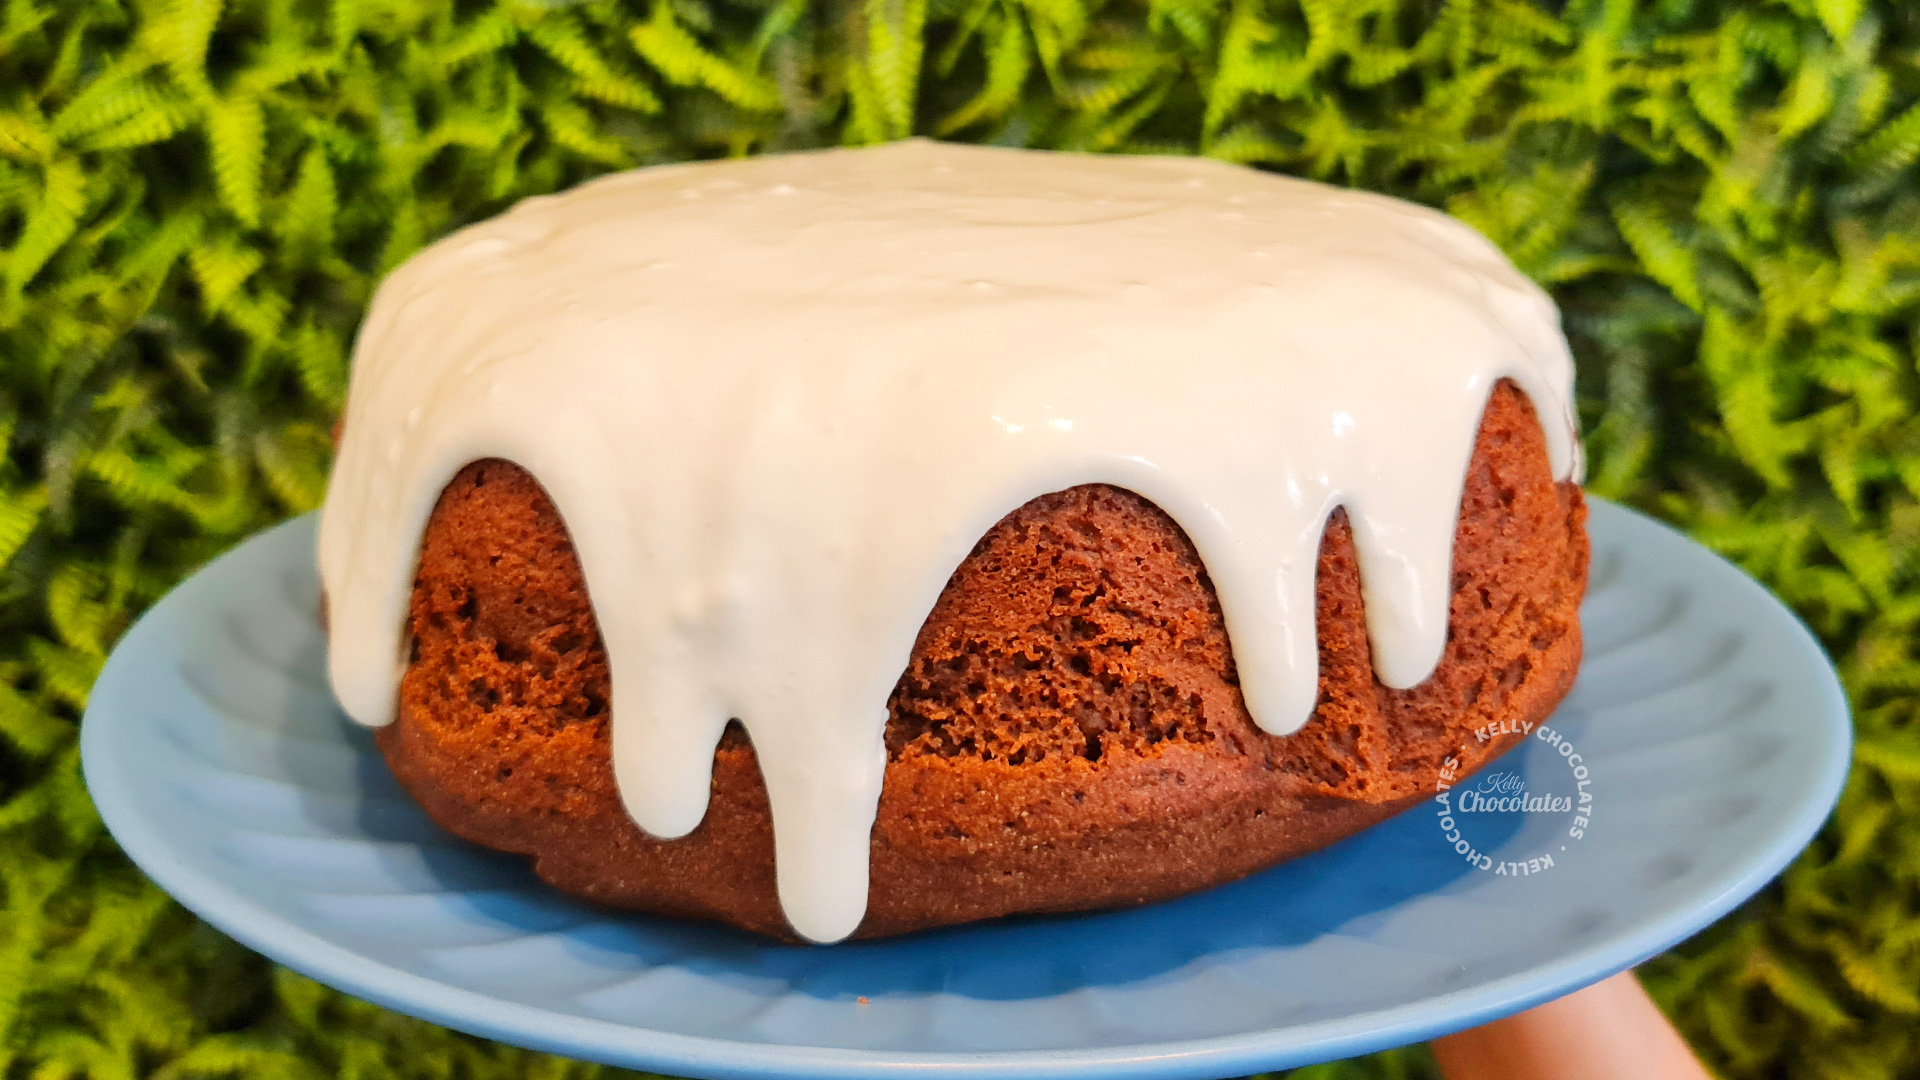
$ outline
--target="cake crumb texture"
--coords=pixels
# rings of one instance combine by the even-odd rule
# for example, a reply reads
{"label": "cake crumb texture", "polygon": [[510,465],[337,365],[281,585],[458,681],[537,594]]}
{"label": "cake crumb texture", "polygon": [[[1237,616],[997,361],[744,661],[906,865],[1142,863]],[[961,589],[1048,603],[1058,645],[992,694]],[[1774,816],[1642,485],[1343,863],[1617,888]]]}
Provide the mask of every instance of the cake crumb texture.
{"label": "cake crumb texture", "polygon": [[[1505,381],[1491,395],[1470,461],[1455,540],[1448,645],[1438,669],[1418,687],[1395,691],[1374,679],[1351,528],[1337,511],[1324,534],[1317,571],[1320,697],[1311,721],[1290,737],[1262,733],[1244,708],[1219,602],[1198,555],[1178,525],[1146,499],[1109,485],[1084,485],[1032,499],[992,527],[952,576],[924,625],[888,705],[886,778],[871,839],[869,908],[856,936],[871,937],[1013,913],[1091,909],[1146,902],[1221,883],[1323,846],[1428,796],[1449,753],[1475,769],[1513,744],[1514,735],[1482,744],[1470,733],[1488,722],[1544,720],[1571,686],[1581,651],[1577,614],[1588,571],[1585,507],[1577,485],[1554,482],[1541,429],[1525,396]],[[622,807],[610,765],[608,662],[567,530],[535,477],[497,458],[468,464],[445,489],[426,529],[409,615],[410,653],[396,722],[377,733],[392,770],[437,821],[466,839],[534,857],[538,875],[565,891],[614,906],[714,919],[792,939],[776,897],[770,813],[753,748],[739,723],[730,725],[716,752],[708,816],[688,837],[662,842],[637,829]]]}

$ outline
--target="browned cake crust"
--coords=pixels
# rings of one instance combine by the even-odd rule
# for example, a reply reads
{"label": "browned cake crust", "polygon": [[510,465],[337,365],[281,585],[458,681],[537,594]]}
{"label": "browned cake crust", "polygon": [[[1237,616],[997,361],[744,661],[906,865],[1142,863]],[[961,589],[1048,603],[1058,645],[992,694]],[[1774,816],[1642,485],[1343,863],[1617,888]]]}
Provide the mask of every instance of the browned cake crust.
{"label": "browned cake crust", "polygon": [[[1433,791],[1441,759],[1454,752],[1472,769],[1511,746],[1512,736],[1483,746],[1469,733],[1490,721],[1542,721],[1570,688],[1582,649],[1577,614],[1589,562],[1581,492],[1552,479],[1543,437],[1526,397],[1504,382],[1490,398],[1471,461],[1455,541],[1449,646],[1435,674],[1414,690],[1388,690],[1373,675],[1352,535],[1342,514],[1328,525],[1318,562],[1320,700],[1310,723],[1291,737],[1261,733],[1244,708],[1217,599],[1196,550],[1175,523],[1147,500],[1115,487],[1087,485],[1037,498],[999,521],[954,573],[923,628],[889,703],[888,768],[872,837],[870,905],[857,936],[878,936],[1020,912],[1063,911],[1142,903],[1224,882],[1326,845],[1405,808]],[[410,613],[411,653],[396,720],[377,740],[396,775],[440,824],[479,844],[534,856],[538,875],[562,890],[615,906],[716,919],[781,938],[793,937],[776,900],[770,811],[752,745],[734,724],[716,753],[709,812],[694,833],[673,842],[648,837],[622,811],[610,766],[608,664],[568,533],[538,482],[517,466],[496,459],[468,465],[444,491],[427,527]]]}

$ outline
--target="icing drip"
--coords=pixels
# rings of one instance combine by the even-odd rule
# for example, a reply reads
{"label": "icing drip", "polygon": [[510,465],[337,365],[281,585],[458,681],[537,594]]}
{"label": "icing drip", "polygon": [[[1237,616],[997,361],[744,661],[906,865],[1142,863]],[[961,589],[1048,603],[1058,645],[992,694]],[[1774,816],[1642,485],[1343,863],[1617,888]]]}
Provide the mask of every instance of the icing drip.
{"label": "icing drip", "polygon": [[368,726],[392,720],[406,647],[401,636],[421,533],[442,488],[467,461],[501,456],[542,481],[571,532],[610,659],[613,770],[633,820],[661,838],[688,833],[705,814],[713,750],[730,717],[751,734],[771,799],[780,900],[795,930],[816,942],[846,937],[865,913],[869,837],[885,767],[886,700],[947,577],[998,518],[1039,494],[1097,481],[1132,489],[1164,508],[1190,535],[1217,588],[1248,709],[1267,732],[1289,734],[1308,719],[1318,693],[1314,567],[1327,516],[1344,505],[1353,524],[1376,672],[1387,686],[1410,687],[1429,675],[1445,647],[1453,531],[1478,419],[1497,379],[1514,378],[1541,413],[1556,475],[1578,477],[1570,360],[1552,303],[1473,230],[1427,208],[1203,160],[1051,154],[908,141],[883,147],[654,168],[608,177],[464,230],[417,255],[382,285],[357,345],[344,433],[320,529],[320,567],[331,604],[330,675],[343,708]]}

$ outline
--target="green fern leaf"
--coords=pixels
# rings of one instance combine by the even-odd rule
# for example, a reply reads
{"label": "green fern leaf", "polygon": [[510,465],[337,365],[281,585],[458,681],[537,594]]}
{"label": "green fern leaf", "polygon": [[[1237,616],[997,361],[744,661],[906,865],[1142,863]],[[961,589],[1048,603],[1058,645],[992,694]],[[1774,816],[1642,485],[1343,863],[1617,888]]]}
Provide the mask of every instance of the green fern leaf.
{"label": "green fern leaf", "polygon": [[144,33],[155,53],[167,62],[177,80],[197,96],[210,96],[212,92],[206,69],[207,52],[224,7],[222,0],[171,0],[158,19],[146,26]]}
{"label": "green fern leaf", "polygon": [[[182,468],[183,462],[137,456],[120,447],[108,447],[94,453],[85,461],[88,475],[106,484],[121,502],[135,506],[192,510],[192,500],[179,486],[191,468]],[[188,465],[198,463],[189,459]]]}
{"label": "green fern leaf", "polygon": [[11,686],[0,682],[0,735],[18,752],[36,758],[47,754],[73,734],[73,726],[54,717]]}
{"label": "green fern leaf", "polygon": [[394,268],[420,248],[424,242],[423,230],[417,200],[409,197],[402,199],[392,215],[392,221],[379,262],[380,271],[384,273]]}
{"label": "green fern leaf", "polygon": [[1743,458],[1769,483],[1782,489],[1791,483],[1784,461],[1805,442],[1805,436],[1796,437],[1776,422],[1777,397],[1765,342],[1719,309],[1708,310],[1700,348],[1700,364],[1713,383],[1728,436]]}
{"label": "green fern leaf", "polygon": [[1849,986],[1862,996],[1896,1013],[1907,1015],[1920,1015],[1920,993],[1916,993],[1910,972],[1900,970],[1884,958],[1856,950],[1844,937],[1832,936],[1829,940],[1836,964]]}
{"label": "green fern leaf", "polygon": [[1884,126],[1865,142],[1853,155],[1854,164],[1863,174],[1883,176],[1903,169],[1920,157],[1920,104],[1917,104]]}
{"label": "green fern leaf", "polygon": [[96,131],[77,143],[79,148],[93,152],[128,149],[167,141],[178,133],[191,127],[203,119],[203,111],[187,100],[166,94],[159,94],[151,107],[108,127]]}
{"label": "green fern leaf", "polygon": [[525,35],[563,68],[582,81],[619,79],[609,63],[583,35],[578,25],[561,13],[555,13],[530,25]]}
{"label": "green fern leaf", "polygon": [[874,111],[881,120],[885,138],[898,138],[912,133],[923,45],[923,31],[927,10],[926,0],[865,0],[866,65],[874,98]]}
{"label": "green fern leaf", "polygon": [[1205,150],[1206,156],[1241,164],[1283,164],[1295,159],[1298,151],[1283,144],[1258,124],[1242,122],[1210,140]]}
{"label": "green fern leaf", "polygon": [[512,16],[506,11],[495,10],[487,13],[474,20],[459,34],[438,48],[434,54],[434,61],[444,69],[453,69],[498,52],[514,42],[520,34]]}
{"label": "green fern leaf", "polygon": [[328,38],[336,52],[343,52],[351,45],[360,27],[362,16],[362,7],[367,5],[368,0],[330,0],[328,7]]}
{"label": "green fern leaf", "polygon": [[299,171],[292,189],[288,192],[283,210],[275,222],[275,229],[283,241],[296,251],[311,253],[330,251],[333,245],[335,219],[338,212],[338,198],[333,172],[322,149],[313,146],[302,156]]}
{"label": "green fern leaf", "polygon": [[168,94],[136,75],[96,79],[54,116],[48,132],[56,140],[71,142],[110,127],[138,119],[144,114],[165,112],[170,106]]}
{"label": "green fern leaf", "polygon": [[1779,135],[1784,139],[1793,138],[1811,129],[1828,115],[1834,104],[1836,74],[1830,54],[1824,50],[1816,50],[1802,63],[1786,93],[1777,122]]}
{"label": "green fern leaf", "polygon": [[1648,203],[1637,200],[1626,200],[1614,205],[1614,220],[1622,235],[1638,258],[1645,273],[1665,287],[1687,307],[1697,312],[1704,310],[1704,302],[1698,282],[1693,249],[1679,240],[1667,223],[1658,218]]}
{"label": "green fern leaf", "polygon": [[6,283],[10,291],[17,292],[36,276],[57,251],[77,230],[80,217],[87,209],[87,177],[79,162],[61,158],[46,165],[43,184],[38,199],[27,212],[24,225],[6,258]]}
{"label": "green fern leaf", "polygon": [[270,487],[291,513],[301,513],[318,508],[325,496],[327,469],[331,456],[331,441],[326,430],[315,424],[293,423],[274,431],[263,431],[256,436],[255,453],[260,468]]}
{"label": "green fern leaf", "polygon": [[193,275],[199,286],[203,308],[209,317],[220,313],[243,283],[265,263],[265,254],[258,249],[241,246],[230,238],[201,244],[188,255]]}
{"label": "green fern leaf", "polygon": [[265,1044],[256,1037],[241,1035],[207,1037],[154,1075],[154,1080],[207,1080],[218,1077],[250,1078],[255,1077],[272,1077],[278,1080],[322,1080],[322,1074],[309,1062],[286,1049]]}
{"label": "green fern leaf", "polygon": [[95,595],[103,584],[99,570],[84,564],[70,563],[55,571],[48,583],[46,597],[48,616],[61,643],[69,648],[90,656],[103,657],[110,610],[96,600]]}
{"label": "green fern leaf", "polygon": [[344,405],[347,383],[347,362],[338,336],[306,322],[293,333],[291,344],[300,381],[307,393],[335,412]]}
{"label": "green fern leaf", "polygon": [[55,152],[57,141],[46,129],[42,121],[23,112],[9,110],[0,112],[0,153],[29,162],[43,162]]}
{"label": "green fern leaf", "polygon": [[1888,734],[1869,738],[1863,738],[1856,744],[1855,755],[1857,760],[1874,768],[1891,779],[1911,782],[1920,780],[1920,740],[1901,738]]}
{"label": "green fern leaf", "polygon": [[753,111],[771,111],[779,108],[780,98],[778,88],[764,76],[731,64],[703,48],[675,19],[669,5],[663,2],[655,5],[651,20],[631,30],[630,39],[636,51],[670,83],[679,86],[703,86],[738,108]]}
{"label": "green fern leaf", "polygon": [[[0,492],[0,571],[4,571],[39,525],[47,508],[48,498],[44,486],[38,485],[16,492]],[[1,447],[11,440],[0,440]]]}
{"label": "green fern leaf", "polygon": [[66,648],[37,638],[28,640],[28,653],[33,670],[40,683],[42,691],[76,713],[83,710],[102,661],[97,655]]}
{"label": "green fern leaf", "polygon": [[1865,6],[1865,0],[1814,0],[1814,9],[1827,32],[1835,42],[1845,43],[1852,37]]}
{"label": "green fern leaf", "polygon": [[541,116],[545,130],[555,143],[589,160],[615,168],[632,164],[627,149],[617,141],[602,134],[587,110],[572,102],[558,102],[543,108]]}
{"label": "green fern leaf", "polygon": [[1188,49],[1206,50],[1212,41],[1221,0],[1150,0],[1148,12],[1148,26],[1156,30],[1166,27],[1172,28]]}
{"label": "green fern leaf", "polygon": [[228,96],[257,98],[298,79],[331,73],[339,63],[337,57],[327,50],[307,47],[302,43],[278,42],[273,50],[256,58],[233,82]]}
{"label": "green fern leaf", "polygon": [[581,96],[621,108],[647,114],[657,114],[665,108],[659,98],[643,84],[636,80],[624,78],[580,79],[576,84],[577,91]]}
{"label": "green fern leaf", "polygon": [[1755,958],[1755,974],[1780,1001],[1822,1027],[1831,1028],[1855,1028],[1858,1021],[1821,985],[1820,981],[1792,963],[1776,955],[1763,955]]}
{"label": "green fern leaf", "polygon": [[936,133],[946,135],[963,129],[983,120],[1003,117],[1017,105],[1032,68],[1032,51],[1023,23],[1018,17],[996,16],[988,20],[985,32],[991,43],[987,50],[987,71],[985,83],[973,98],[945,117],[935,128]]}
{"label": "green fern leaf", "polygon": [[757,27],[746,54],[748,65],[757,68],[762,62],[766,52],[775,42],[790,38],[807,13],[807,0],[778,0],[765,14]]}
{"label": "green fern leaf", "polygon": [[262,170],[265,156],[265,121],[258,98],[240,96],[218,102],[208,109],[206,124],[212,170],[223,205],[241,222],[251,228],[260,222]]}

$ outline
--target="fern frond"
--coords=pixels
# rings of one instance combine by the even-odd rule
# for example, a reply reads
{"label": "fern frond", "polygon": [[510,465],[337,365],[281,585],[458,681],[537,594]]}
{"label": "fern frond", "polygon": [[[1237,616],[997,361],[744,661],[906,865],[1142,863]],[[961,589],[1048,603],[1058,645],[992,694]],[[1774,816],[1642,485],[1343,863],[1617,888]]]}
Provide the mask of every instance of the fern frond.
{"label": "fern frond", "polygon": [[1910,165],[1920,156],[1920,104],[1917,104],[1884,126],[1865,142],[1853,155],[1854,164],[1862,172],[1870,176],[1893,173]]}
{"label": "fern frond", "polygon": [[526,36],[562,67],[581,81],[618,81],[621,77],[610,64],[585,37],[578,25],[562,12],[557,12],[532,24],[526,31]]}
{"label": "fern frond", "polygon": [[99,602],[96,596],[104,582],[98,568],[76,562],[60,567],[49,580],[46,593],[48,616],[56,635],[62,644],[83,654],[103,658],[105,654],[103,645],[112,614],[111,609]]}
{"label": "fern frond", "polygon": [[1876,769],[1891,779],[1910,782],[1920,781],[1920,740],[1887,734],[1870,739],[1863,739],[1856,745],[1855,756],[1859,761]]}
{"label": "fern frond", "polygon": [[211,96],[212,90],[206,67],[207,55],[213,34],[224,8],[223,0],[163,0],[158,16],[144,27],[142,35],[148,47],[169,66],[176,80],[197,96]]}
{"label": "fern frond", "polygon": [[72,736],[74,729],[73,725],[58,719],[13,687],[0,681],[0,734],[17,752],[33,757],[43,756]]}
{"label": "fern frond", "polygon": [[866,24],[866,65],[876,114],[881,118],[886,138],[899,138],[913,131],[927,6],[926,0],[865,0]]}
{"label": "fern frond", "polygon": [[433,61],[444,69],[454,69],[485,56],[499,52],[518,38],[519,31],[511,14],[503,9],[482,14],[457,35],[437,48],[433,55]]}
{"label": "fern frond", "polygon": [[[48,505],[47,493],[44,486],[37,485],[17,492],[0,491],[0,572],[4,570],[39,525]],[[0,446],[4,446],[6,440],[0,440]]]}
{"label": "fern frond", "polygon": [[327,470],[331,457],[331,441],[326,430],[315,424],[295,422],[274,431],[262,431],[256,437],[255,452],[258,463],[270,487],[291,513],[302,513],[319,507],[325,495]]}
{"label": "fern frond", "polygon": [[659,98],[641,82],[631,78],[611,77],[606,78],[582,79],[575,85],[580,96],[639,113],[656,114],[665,108]]}
{"label": "fern frond", "polygon": [[38,638],[27,641],[28,655],[32,670],[44,693],[77,713],[84,709],[92,685],[98,674],[103,658],[93,654],[59,646]]}
{"label": "fern frond", "polygon": [[173,107],[171,97],[167,92],[143,78],[137,76],[130,78],[97,80],[53,117],[48,132],[54,139],[70,142],[113,126],[140,119],[143,114],[163,114]]}
{"label": "fern frond", "polygon": [[563,102],[550,105],[543,110],[541,116],[545,130],[555,143],[591,161],[616,168],[632,164],[626,148],[617,141],[601,134],[589,113],[578,105]]}
{"label": "fern frond", "polygon": [[27,212],[24,224],[6,259],[5,269],[6,283],[10,291],[18,291],[35,277],[59,248],[77,231],[79,220],[88,207],[86,174],[78,162],[70,159],[57,159],[45,165],[42,184],[37,200]]}
{"label": "fern frond", "polygon": [[273,1077],[277,1080],[322,1080],[322,1074],[308,1062],[284,1048],[272,1046],[251,1035],[210,1036],[155,1074],[154,1080],[209,1080],[216,1077]]}
{"label": "fern frond", "polygon": [[284,242],[296,251],[323,252],[332,248],[338,204],[337,191],[332,170],[323,151],[318,147],[312,147],[302,156],[298,175],[274,224],[275,230]]}
{"label": "fern frond", "polygon": [[655,3],[652,16],[647,23],[634,28],[629,35],[634,49],[670,83],[679,86],[701,86],[711,90],[733,106],[750,111],[771,111],[779,108],[779,91],[773,82],[761,74],[733,65],[707,50],[677,22],[668,3]]}
{"label": "fern frond", "polygon": [[1646,201],[1628,200],[1617,204],[1614,210],[1614,220],[1622,235],[1638,258],[1647,275],[1665,287],[1687,307],[1697,312],[1703,310],[1704,304],[1695,269],[1693,248],[1681,242],[1670,227],[1656,216]]}
{"label": "fern frond", "polygon": [[1824,50],[1815,50],[1799,68],[1786,93],[1776,122],[1781,139],[1793,138],[1812,128],[1827,116],[1833,107],[1837,74],[1829,53]]}
{"label": "fern frond", "polygon": [[33,163],[44,161],[53,154],[58,141],[46,128],[43,121],[22,111],[0,110],[0,152],[10,157]]}
{"label": "fern frond", "polygon": [[90,151],[124,150],[163,142],[203,120],[203,109],[186,99],[165,93],[158,93],[150,106],[110,126],[94,131],[78,143],[79,148]]}
{"label": "fern frond", "polygon": [[1849,985],[1862,996],[1896,1013],[1907,1015],[1920,1015],[1920,997],[1911,981],[1909,972],[1896,969],[1887,959],[1857,950],[1845,938],[1836,936],[1829,941],[1837,966]]}
{"label": "fern frond", "polygon": [[1821,23],[1835,42],[1846,43],[1853,37],[1856,27],[1865,8],[1865,0],[1814,0],[1813,7]]}
{"label": "fern frond", "polygon": [[987,50],[987,74],[983,86],[970,100],[949,114],[934,128],[937,134],[945,135],[962,130],[984,119],[997,119],[1007,114],[1017,105],[1032,67],[1032,52],[1022,20],[1011,16],[999,16],[988,20],[985,33],[991,42]]}
{"label": "fern frond", "polygon": [[200,291],[203,307],[208,316],[218,314],[247,279],[265,263],[265,254],[255,248],[242,246],[230,239],[201,244],[189,254],[189,262]]}
{"label": "fern frond", "polygon": [[212,170],[223,206],[244,224],[253,227],[260,222],[262,173],[265,157],[265,122],[259,99],[241,94],[216,103],[208,109],[206,123]]}
{"label": "fern frond", "polygon": [[1857,1027],[1857,1020],[1822,986],[1821,981],[1794,964],[1774,955],[1760,955],[1754,959],[1754,970],[1759,980],[1783,1003],[1822,1027],[1844,1029]]}

